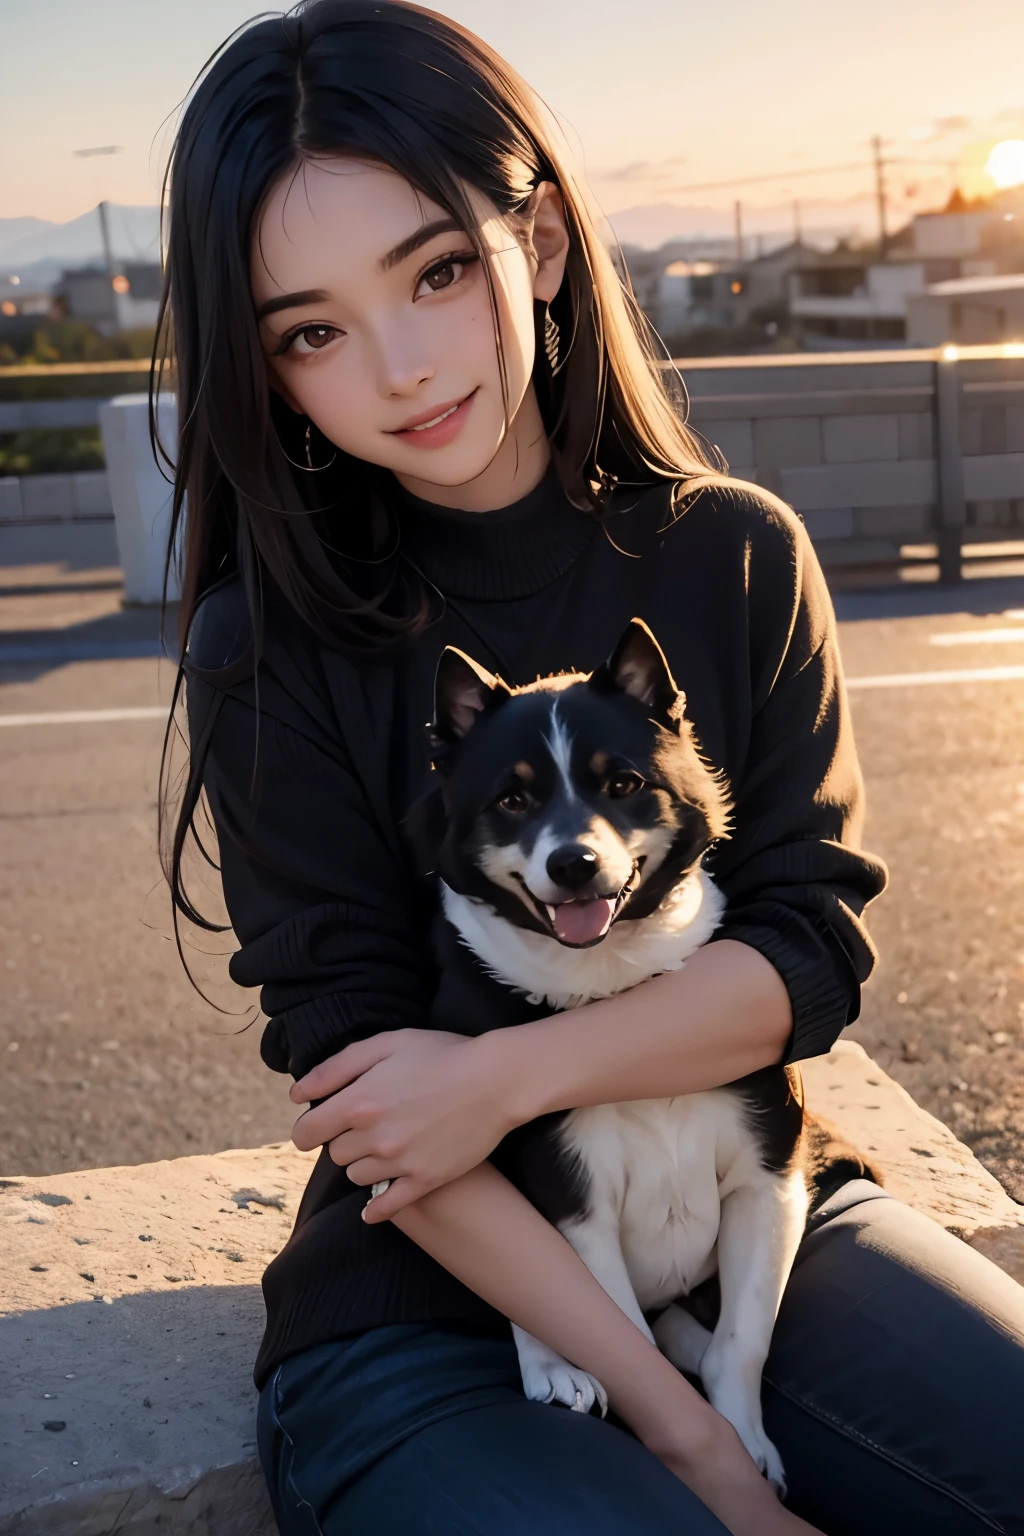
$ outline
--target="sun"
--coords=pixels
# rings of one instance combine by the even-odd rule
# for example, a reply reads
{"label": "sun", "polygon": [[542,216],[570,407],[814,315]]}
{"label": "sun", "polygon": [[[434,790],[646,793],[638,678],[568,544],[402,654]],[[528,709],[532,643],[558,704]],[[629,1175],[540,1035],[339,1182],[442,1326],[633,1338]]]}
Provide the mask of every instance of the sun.
{"label": "sun", "polygon": [[990,151],[985,168],[991,178],[1000,189],[1016,186],[1024,183],[1024,140],[1012,139],[999,142]]}

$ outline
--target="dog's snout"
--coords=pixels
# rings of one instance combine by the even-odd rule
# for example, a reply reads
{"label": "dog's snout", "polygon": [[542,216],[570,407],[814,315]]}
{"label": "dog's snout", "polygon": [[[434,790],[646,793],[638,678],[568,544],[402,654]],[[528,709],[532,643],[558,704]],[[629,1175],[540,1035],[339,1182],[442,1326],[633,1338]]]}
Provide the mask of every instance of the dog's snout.
{"label": "dog's snout", "polygon": [[578,891],[588,884],[598,871],[599,864],[597,856],[592,850],[577,844],[569,844],[557,848],[549,855],[546,866],[547,872],[553,882],[564,889]]}

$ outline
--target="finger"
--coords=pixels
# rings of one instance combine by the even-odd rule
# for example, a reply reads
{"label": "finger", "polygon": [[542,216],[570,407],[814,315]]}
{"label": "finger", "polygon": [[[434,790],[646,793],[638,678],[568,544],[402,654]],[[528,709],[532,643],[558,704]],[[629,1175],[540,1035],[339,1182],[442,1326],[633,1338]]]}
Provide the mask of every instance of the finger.
{"label": "finger", "polygon": [[363,1158],[371,1155],[370,1149],[367,1145],[365,1133],[354,1130],[347,1130],[327,1143],[330,1157],[335,1164],[342,1168],[346,1168]]}
{"label": "finger", "polygon": [[293,1142],[301,1150],[310,1150],[330,1142],[344,1134],[355,1129],[356,1103],[365,1097],[361,1090],[352,1083],[313,1108],[303,1112],[295,1122],[292,1135]]}
{"label": "finger", "polygon": [[313,1068],[292,1086],[289,1095],[293,1102],[302,1103],[325,1097],[345,1087],[391,1053],[394,1045],[394,1032],[387,1032],[352,1044]]}
{"label": "finger", "polygon": [[382,1159],[373,1157],[363,1157],[349,1164],[346,1170],[348,1178],[354,1183],[361,1186],[368,1186],[399,1177],[399,1171],[394,1163],[389,1163]]}
{"label": "finger", "polygon": [[411,1177],[405,1176],[392,1180],[387,1190],[369,1201],[362,1211],[362,1218],[368,1224],[377,1224],[389,1220],[428,1191]]}

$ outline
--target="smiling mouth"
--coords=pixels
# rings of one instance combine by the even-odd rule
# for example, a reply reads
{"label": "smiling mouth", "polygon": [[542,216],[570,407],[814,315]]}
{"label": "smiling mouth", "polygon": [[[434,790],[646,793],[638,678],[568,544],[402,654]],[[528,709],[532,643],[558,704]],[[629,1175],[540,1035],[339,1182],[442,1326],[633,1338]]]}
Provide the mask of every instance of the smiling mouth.
{"label": "smiling mouth", "polygon": [[416,432],[420,432],[437,425],[455,412],[459,408],[458,403],[428,421],[404,430],[408,430]]}
{"label": "smiling mouth", "polygon": [[465,408],[474,397],[477,391],[473,390],[466,396],[434,411],[432,415],[419,415],[410,419],[402,426],[391,431],[389,435],[404,438],[414,438],[422,434],[429,434],[435,432],[447,421]]}
{"label": "smiling mouth", "polygon": [[519,875],[515,875],[529,903],[552,937],[566,947],[582,949],[596,945],[604,938],[632,895],[641,873],[642,860],[635,863],[628,879],[618,892],[609,896],[592,896],[576,898],[557,904],[542,903]]}

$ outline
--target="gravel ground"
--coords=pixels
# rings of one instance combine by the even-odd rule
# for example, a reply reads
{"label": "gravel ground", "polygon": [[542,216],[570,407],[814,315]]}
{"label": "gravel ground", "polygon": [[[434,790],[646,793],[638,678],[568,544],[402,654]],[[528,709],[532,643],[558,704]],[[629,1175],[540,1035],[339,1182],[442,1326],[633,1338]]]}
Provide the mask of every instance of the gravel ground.
{"label": "gravel ground", "polygon": [[[0,1171],[30,1173],[143,1161],[281,1140],[294,1119],[284,1081],[261,1066],[251,997],[230,986],[225,970],[230,934],[188,952],[202,986],[225,1012],[208,1004],[188,984],[175,953],[155,848],[155,802],[161,731],[158,721],[0,728]],[[1018,1200],[1024,1194],[1024,683],[1008,682],[854,691],[853,714],[870,799],[865,843],[890,863],[892,887],[872,912],[871,926],[883,957],[852,1033],[922,1103],[968,1143]],[[154,616],[120,612],[109,527],[74,531],[79,545],[68,554],[68,530],[0,530],[0,714],[157,705],[168,698],[173,669],[149,657],[11,663],[3,659],[6,645],[65,637],[71,647],[128,635],[152,647]],[[1024,661],[1024,642],[935,647],[933,634],[1013,627],[1004,611],[1024,608],[1024,582],[972,582],[951,601],[936,593],[840,598],[841,636],[848,677]]]}
{"label": "gravel ground", "polygon": [[[1018,1200],[1024,1201],[1024,684],[987,682],[851,693],[854,723],[869,794],[865,844],[888,862],[891,887],[871,911],[871,929],[880,952],[880,965],[865,992],[862,1016],[850,1033],[927,1109],[949,1125]],[[844,623],[840,628],[847,675],[853,677],[885,672],[996,666],[1024,661],[1024,642],[935,646],[932,635],[1021,626],[998,613]]]}

